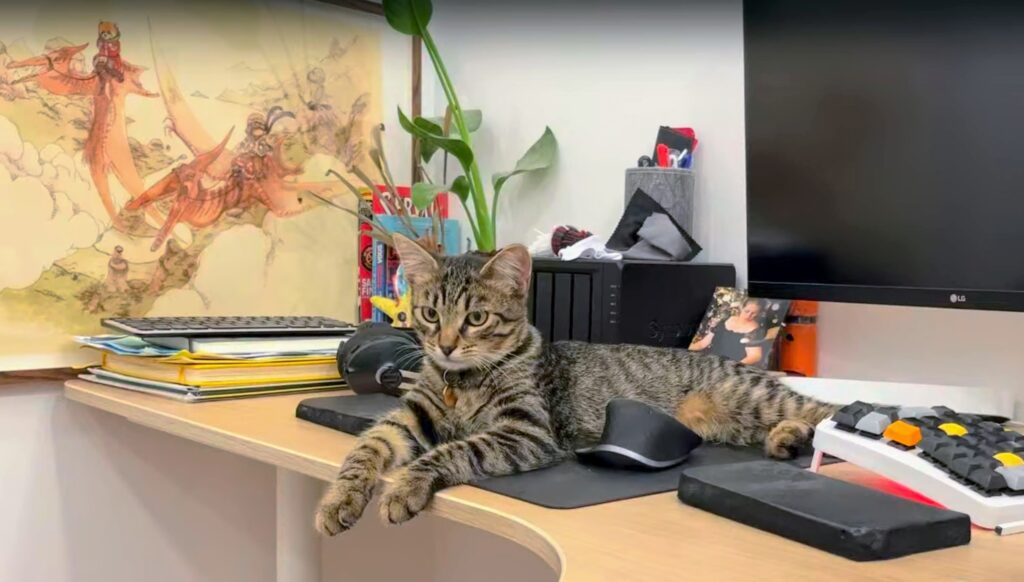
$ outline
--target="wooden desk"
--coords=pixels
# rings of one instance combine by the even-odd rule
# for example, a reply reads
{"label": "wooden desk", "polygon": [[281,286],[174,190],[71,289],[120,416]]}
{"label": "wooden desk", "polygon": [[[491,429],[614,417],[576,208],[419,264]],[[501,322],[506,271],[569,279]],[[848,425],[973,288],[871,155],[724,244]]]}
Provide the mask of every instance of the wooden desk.
{"label": "wooden desk", "polygon": [[[429,511],[437,515],[495,533],[532,550],[547,562],[563,581],[746,580],[901,580],[1018,580],[1024,578],[1024,534],[1004,538],[976,528],[970,545],[881,562],[857,563],[680,504],[673,492],[573,510],[551,510],[464,485],[438,493]],[[138,424],[327,481],[333,478],[341,460],[354,443],[353,437],[294,418],[295,405],[308,394],[195,404],[189,404],[70,379],[64,391],[69,399],[119,415]],[[826,466],[821,472],[837,478],[869,484],[879,478],[847,464]],[[363,519],[377,519],[376,512],[368,511]]]}

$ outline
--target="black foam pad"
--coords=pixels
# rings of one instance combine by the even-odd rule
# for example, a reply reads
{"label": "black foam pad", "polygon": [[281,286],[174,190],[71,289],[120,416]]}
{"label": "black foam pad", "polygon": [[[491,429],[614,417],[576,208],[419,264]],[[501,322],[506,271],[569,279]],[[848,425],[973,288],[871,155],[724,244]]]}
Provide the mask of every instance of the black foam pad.
{"label": "black foam pad", "polygon": [[[671,491],[677,488],[680,475],[684,468],[691,467],[764,460],[764,454],[759,448],[709,444],[695,448],[683,464],[661,471],[645,472],[592,466],[570,459],[554,466],[519,474],[479,481],[474,486],[548,508],[559,509],[571,509]],[[356,436],[370,426],[375,419],[400,406],[397,398],[381,394],[308,398],[302,401],[296,411],[297,417]],[[811,458],[809,450],[789,463],[808,468]]]}
{"label": "black foam pad", "polygon": [[971,538],[971,527],[968,515],[923,504],[779,463],[767,461],[683,469],[678,488],[678,497],[684,503],[837,555],[859,561],[888,559],[915,553],[967,544]]}

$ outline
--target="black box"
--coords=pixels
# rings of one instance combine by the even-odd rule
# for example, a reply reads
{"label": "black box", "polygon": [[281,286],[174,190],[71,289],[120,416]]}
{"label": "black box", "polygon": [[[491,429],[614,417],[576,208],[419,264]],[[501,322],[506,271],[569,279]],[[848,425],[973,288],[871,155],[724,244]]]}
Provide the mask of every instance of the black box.
{"label": "black box", "polygon": [[678,497],[683,503],[750,526],[856,561],[883,560],[921,552],[967,544],[971,538],[970,518],[965,514],[931,506],[814,473],[775,461],[752,462],[690,468],[684,470],[679,480]]}
{"label": "black box", "polygon": [[659,346],[687,347],[698,327],[717,287],[733,287],[737,283],[733,265],[658,261],[618,261],[534,259],[532,286],[529,299],[530,319],[548,341],[575,340],[599,343],[626,343]]}

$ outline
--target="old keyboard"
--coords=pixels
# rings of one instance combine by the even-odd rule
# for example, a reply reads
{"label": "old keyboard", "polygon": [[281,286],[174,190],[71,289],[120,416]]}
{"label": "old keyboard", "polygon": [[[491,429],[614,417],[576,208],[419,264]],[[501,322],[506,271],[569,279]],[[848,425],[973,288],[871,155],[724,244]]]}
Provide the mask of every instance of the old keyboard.
{"label": "old keyboard", "polygon": [[345,335],[354,332],[355,328],[350,324],[326,317],[314,316],[201,316],[199,317],[164,317],[112,318],[101,320],[102,325],[111,329],[143,337],[193,337],[284,336]]}
{"label": "old keyboard", "polygon": [[958,413],[946,407],[911,407],[879,406],[857,401],[844,407],[816,427],[814,442],[817,458],[828,453],[895,481],[951,509],[968,514],[976,525],[996,529],[1002,533],[1013,533],[1024,528],[1024,435],[977,415]]}

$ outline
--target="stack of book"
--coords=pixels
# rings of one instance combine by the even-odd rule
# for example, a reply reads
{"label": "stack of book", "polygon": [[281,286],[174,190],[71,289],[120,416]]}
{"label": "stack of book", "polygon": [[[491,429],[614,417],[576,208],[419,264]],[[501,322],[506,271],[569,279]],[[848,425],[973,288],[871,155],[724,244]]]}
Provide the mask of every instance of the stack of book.
{"label": "stack of book", "polygon": [[[378,192],[371,194],[367,189],[360,210],[367,218],[372,217],[389,232],[402,234],[416,239],[428,232],[433,224],[433,215],[444,222],[444,239],[439,241],[443,246],[445,254],[459,254],[461,245],[461,232],[459,220],[449,218],[448,193],[437,194],[433,205],[428,210],[419,210],[412,203],[410,187],[397,187],[398,200],[393,200],[385,186],[378,186]],[[360,321],[391,322],[389,317],[382,311],[373,307],[369,298],[380,297],[396,300],[400,299],[397,279],[399,260],[396,252],[378,240],[374,240],[369,234],[370,226],[362,222],[359,237],[359,307]],[[399,210],[406,213],[415,231],[410,231],[405,222],[392,211]]]}
{"label": "stack of book", "polygon": [[191,339],[180,347],[153,344],[134,336],[90,336],[75,338],[78,342],[98,352],[98,363],[79,376],[96,383],[193,402],[232,398],[339,389],[343,387],[336,360],[339,338],[304,338],[306,344],[300,345],[293,339],[275,339],[245,338],[212,340]]}

